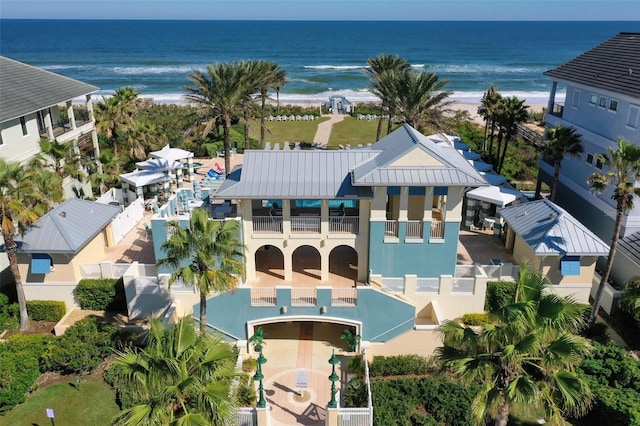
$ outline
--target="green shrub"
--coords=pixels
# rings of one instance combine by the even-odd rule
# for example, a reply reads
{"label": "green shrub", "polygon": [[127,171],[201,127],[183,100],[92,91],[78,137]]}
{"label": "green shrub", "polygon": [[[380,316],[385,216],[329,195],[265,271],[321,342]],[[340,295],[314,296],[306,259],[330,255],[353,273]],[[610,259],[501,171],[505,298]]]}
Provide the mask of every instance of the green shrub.
{"label": "green shrub", "polygon": [[99,278],[101,279],[84,279],[80,281],[76,287],[76,293],[81,309],[104,311],[127,312],[126,299],[123,280],[117,279]]}
{"label": "green shrub", "polygon": [[348,384],[344,396],[345,407],[352,408],[366,407],[368,403],[368,396],[367,392],[366,383],[361,379],[356,377],[351,380]]}
{"label": "green shrub", "polygon": [[256,370],[257,366],[257,360],[253,358],[248,358],[243,360],[242,367],[242,371],[246,373],[248,373]]}
{"label": "green shrub", "polygon": [[48,342],[52,340],[54,336],[32,335],[16,335],[10,337],[6,344],[0,345],[0,414],[9,410],[23,401],[27,392],[33,388],[35,380],[39,377],[40,373],[38,366],[40,358]]}
{"label": "green shrub", "polygon": [[490,323],[491,322],[487,313],[470,313],[462,315],[462,320],[464,324],[472,326],[478,326]]}
{"label": "green shrub", "polygon": [[238,407],[250,407],[255,405],[257,398],[256,392],[254,386],[253,386],[249,377],[241,379],[239,384],[235,391],[236,400]]}
{"label": "green shrub", "polygon": [[429,371],[428,364],[428,360],[424,357],[417,355],[401,355],[397,356],[374,356],[373,361],[370,366],[370,375],[373,377],[380,377],[413,374],[425,374]]}
{"label": "green shrub", "polygon": [[108,356],[112,354],[112,350],[116,347],[118,340],[117,335],[119,330],[115,327],[104,323],[97,318],[89,317],[78,322],[67,329],[65,333],[54,342],[48,345],[42,356],[40,368],[44,371],[56,371],[66,374],[90,372]]}
{"label": "green shrub", "polygon": [[0,292],[0,332],[5,329],[9,329],[13,330],[18,328],[19,324],[19,307],[17,303],[10,304],[8,296]]}
{"label": "green shrub", "polygon": [[43,321],[58,322],[66,314],[66,307],[64,301],[36,300],[26,301],[28,314],[31,320],[38,321]]}
{"label": "green shrub", "polygon": [[512,303],[515,299],[515,294],[516,288],[515,283],[506,281],[499,281],[495,282],[491,281],[487,282],[487,286],[484,310],[490,312],[494,312],[507,304]]}
{"label": "green shrub", "polygon": [[137,398],[136,400],[135,390],[129,387],[120,385],[117,379],[116,367],[112,363],[106,370],[103,376],[104,381],[110,385],[114,390],[116,394],[116,401],[119,407],[123,410],[132,407],[140,402]]}

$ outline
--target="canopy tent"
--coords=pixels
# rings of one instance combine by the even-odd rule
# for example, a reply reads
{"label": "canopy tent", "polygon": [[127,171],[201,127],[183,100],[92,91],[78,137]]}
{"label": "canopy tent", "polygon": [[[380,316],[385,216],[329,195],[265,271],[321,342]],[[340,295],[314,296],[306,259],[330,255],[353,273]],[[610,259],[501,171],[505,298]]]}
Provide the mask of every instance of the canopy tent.
{"label": "canopy tent", "polygon": [[498,175],[493,173],[481,172],[481,175],[488,181],[490,185],[500,186],[506,182],[506,178],[504,176]]}
{"label": "canopy tent", "polygon": [[469,160],[478,160],[481,158],[481,154],[471,151],[470,150],[466,151],[458,149],[457,151],[466,159]]}
{"label": "canopy tent", "polygon": [[179,161],[168,160],[163,158],[154,158],[136,163],[136,167],[141,170],[151,170],[155,171],[160,172],[168,170],[174,170],[183,166]]}
{"label": "canopy tent", "polygon": [[120,179],[125,182],[132,186],[137,188],[160,183],[170,179],[170,176],[162,172],[154,170],[141,170],[119,175]]}
{"label": "canopy tent", "polygon": [[159,151],[150,152],[151,158],[159,158],[171,161],[179,161],[188,158],[193,158],[194,156],[193,152],[188,151],[178,148],[171,148],[168,144]]}
{"label": "canopy tent", "polygon": [[494,204],[500,207],[503,207],[525,196],[519,191],[514,189],[497,186],[492,185],[492,186],[476,188],[467,192],[465,197],[472,199],[478,200]]}
{"label": "canopy tent", "polygon": [[474,166],[478,171],[483,172],[487,172],[491,170],[492,170],[493,166],[490,164],[477,160],[467,160],[470,164]]}

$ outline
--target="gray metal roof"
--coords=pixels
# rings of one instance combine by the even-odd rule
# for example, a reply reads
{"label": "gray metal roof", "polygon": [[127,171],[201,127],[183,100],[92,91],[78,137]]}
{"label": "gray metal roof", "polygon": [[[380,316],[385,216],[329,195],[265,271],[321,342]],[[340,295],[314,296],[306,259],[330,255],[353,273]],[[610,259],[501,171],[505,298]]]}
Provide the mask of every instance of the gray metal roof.
{"label": "gray metal roof", "polygon": [[74,98],[95,92],[99,89],[94,86],[22,63],[5,57],[0,56],[0,123],[65,102]]}
{"label": "gray metal roof", "polygon": [[610,247],[589,230],[576,219],[564,210],[547,199],[543,199],[501,209],[500,213],[515,233],[521,236],[536,255],[595,255],[607,255]]}
{"label": "gray metal roof", "polygon": [[544,74],[554,79],[569,81],[622,94],[640,97],[640,33],[628,33],[624,32],[619,34],[553,70],[546,71]]}
{"label": "gray metal roof", "polygon": [[280,198],[291,199],[329,199],[350,197],[371,198],[373,195],[370,187],[354,187],[351,182],[349,173],[353,168],[378,154],[378,151],[362,150],[336,150],[332,151],[316,150],[284,151],[249,150],[245,152],[241,169],[232,172],[217,192],[215,198],[258,199]]}
{"label": "gray metal roof", "polygon": [[[640,231],[628,236],[618,241],[618,251],[623,253],[637,264],[640,265]],[[640,275],[640,272],[637,274]]]}
{"label": "gray metal roof", "polygon": [[[458,152],[451,146],[447,144],[441,144],[442,140],[438,135],[426,137],[410,126],[405,124],[373,145],[371,149],[381,153],[353,170],[353,185],[392,186],[458,186],[471,187],[488,186],[487,182],[479,172]],[[437,165],[424,165],[400,166],[393,163],[408,154],[414,149],[418,149],[424,152],[441,164]]]}
{"label": "gray metal roof", "polygon": [[15,238],[18,243],[19,251],[27,253],[63,253],[76,254],[108,225],[121,211],[120,207],[107,204],[103,204],[74,198],[67,200],[40,218],[35,225],[28,229],[24,236]]}

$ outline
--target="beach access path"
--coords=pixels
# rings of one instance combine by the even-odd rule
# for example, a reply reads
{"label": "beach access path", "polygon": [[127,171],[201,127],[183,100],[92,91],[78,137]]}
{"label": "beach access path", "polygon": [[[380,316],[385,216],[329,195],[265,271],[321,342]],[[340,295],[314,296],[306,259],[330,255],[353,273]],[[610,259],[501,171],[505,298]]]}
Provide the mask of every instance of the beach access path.
{"label": "beach access path", "polygon": [[333,114],[329,115],[324,115],[330,117],[330,119],[319,124],[315,135],[313,141],[317,145],[321,147],[326,147],[328,144],[333,124],[343,121],[345,116],[342,114]]}

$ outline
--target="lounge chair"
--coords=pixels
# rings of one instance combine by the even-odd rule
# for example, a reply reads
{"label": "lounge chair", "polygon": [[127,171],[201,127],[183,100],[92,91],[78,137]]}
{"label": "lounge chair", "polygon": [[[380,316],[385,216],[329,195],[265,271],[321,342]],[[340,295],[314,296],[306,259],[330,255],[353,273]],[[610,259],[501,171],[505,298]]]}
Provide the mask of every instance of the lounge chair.
{"label": "lounge chair", "polygon": [[214,165],[214,170],[219,173],[224,173],[225,171],[225,169],[219,165],[220,164],[216,162]]}
{"label": "lounge chair", "polygon": [[212,179],[219,179],[223,178],[223,172],[219,172],[213,169],[211,169],[207,172],[207,176]]}

